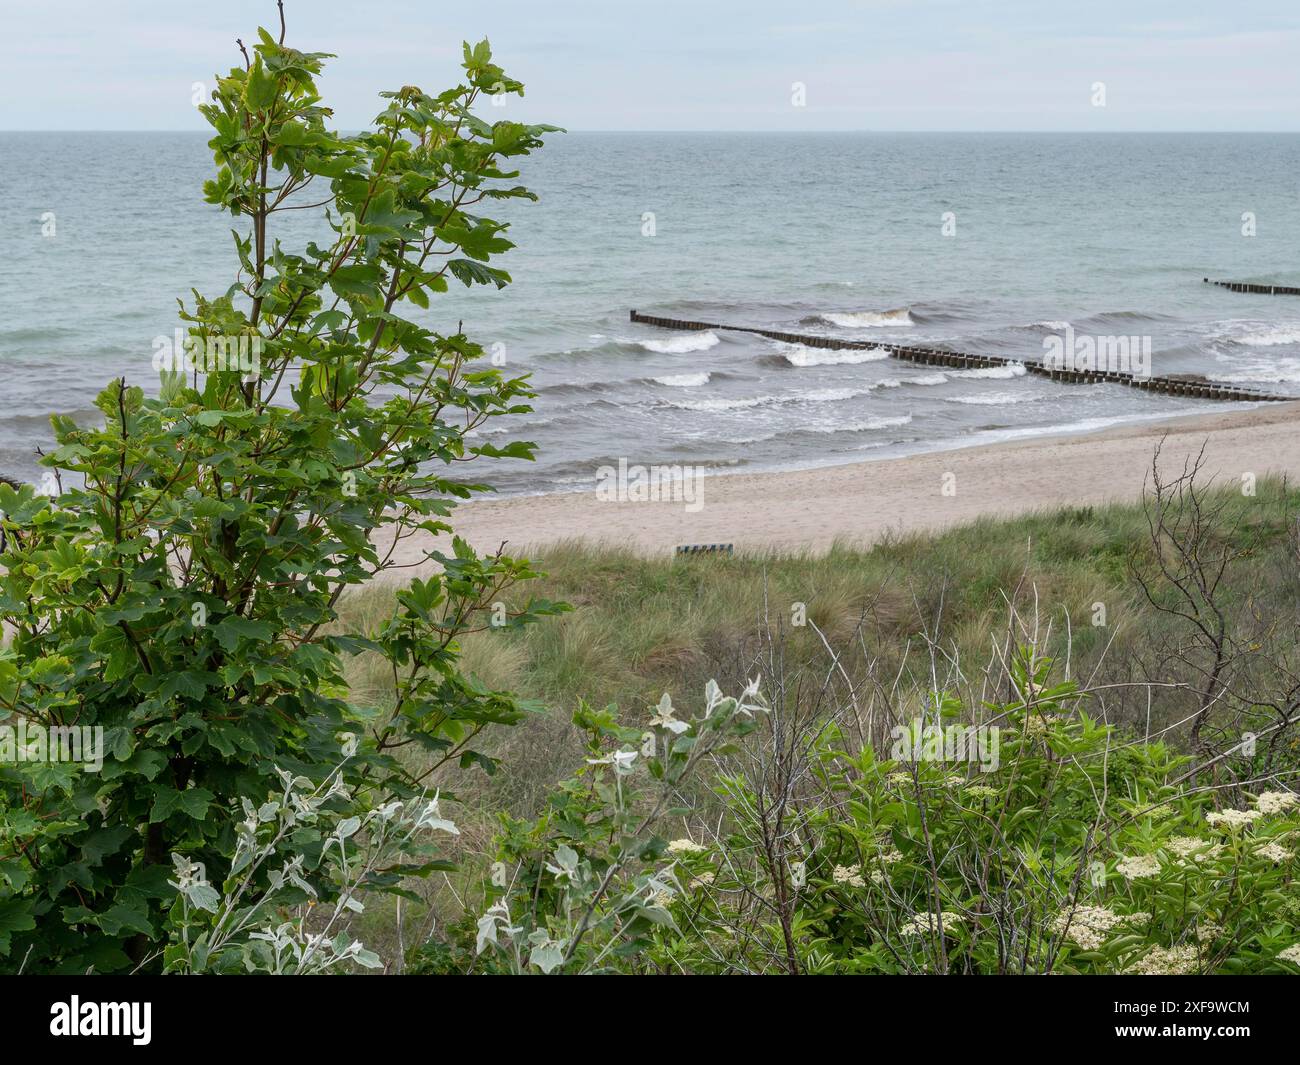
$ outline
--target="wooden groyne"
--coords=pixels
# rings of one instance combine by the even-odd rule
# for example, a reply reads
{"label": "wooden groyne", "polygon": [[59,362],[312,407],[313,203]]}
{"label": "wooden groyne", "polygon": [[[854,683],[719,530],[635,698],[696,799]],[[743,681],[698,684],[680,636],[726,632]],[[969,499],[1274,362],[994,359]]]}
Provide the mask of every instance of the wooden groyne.
{"label": "wooden groyne", "polygon": [[675,554],[679,556],[689,555],[712,554],[733,555],[735,546],[731,543],[716,543],[714,544],[700,544],[678,545],[675,549]]}
{"label": "wooden groyne", "polygon": [[1291,397],[1233,385],[1224,385],[1198,379],[1136,375],[1117,371],[1054,368],[1041,363],[913,345],[901,345],[875,340],[863,341],[723,324],[683,320],[647,315],[631,310],[631,322],[683,331],[725,330],[749,333],[788,343],[827,349],[881,350],[898,359],[922,365],[958,369],[977,369],[1004,366],[1021,366],[1026,372],[1064,383],[1115,383],[1140,390],[1178,396],[1231,401],[1290,401]]}
{"label": "wooden groyne", "polygon": [[1228,289],[1235,292],[1255,294],[1274,295],[1293,295],[1300,296],[1300,287],[1215,280],[1203,277],[1203,282]]}

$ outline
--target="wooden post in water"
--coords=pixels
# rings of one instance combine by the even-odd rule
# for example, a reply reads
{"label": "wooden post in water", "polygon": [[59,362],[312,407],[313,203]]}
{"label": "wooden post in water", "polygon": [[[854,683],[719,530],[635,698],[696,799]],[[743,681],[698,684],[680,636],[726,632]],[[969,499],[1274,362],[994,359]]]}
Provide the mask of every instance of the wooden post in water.
{"label": "wooden post in water", "polygon": [[[1028,373],[1046,377],[1057,382],[1109,382],[1146,391],[1182,396],[1233,401],[1289,401],[1300,398],[1240,387],[1230,388],[1211,382],[1192,382],[1168,377],[1142,377],[1118,371],[1076,370],[1047,366],[1040,362],[1020,361],[1002,357],[915,346],[851,340],[812,334],[800,334],[749,327],[665,318],[642,314],[633,308],[628,315],[631,322],[664,328],[686,331],[724,330],[746,332],[789,343],[824,349],[880,349],[897,359],[929,366],[964,367],[985,367],[1019,365]],[[1254,286],[1261,292],[1300,295],[1300,288]],[[1205,282],[1239,291],[1246,290],[1246,283],[1214,281],[1204,277]]]}

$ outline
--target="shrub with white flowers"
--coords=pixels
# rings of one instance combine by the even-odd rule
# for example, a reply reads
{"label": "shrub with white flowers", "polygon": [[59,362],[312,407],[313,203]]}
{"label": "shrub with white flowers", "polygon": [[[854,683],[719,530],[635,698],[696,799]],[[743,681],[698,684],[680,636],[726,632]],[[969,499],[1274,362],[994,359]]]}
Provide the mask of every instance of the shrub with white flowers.
{"label": "shrub with white flowers", "polygon": [[[1011,667],[1012,689],[1026,698],[981,708],[1004,727],[998,768],[969,784],[941,760],[902,763],[881,758],[870,746],[851,746],[839,727],[827,729],[815,745],[812,771],[790,795],[778,828],[793,857],[774,874],[756,810],[772,799],[736,777],[721,788],[727,810],[699,818],[690,835],[707,849],[690,855],[689,875],[648,951],[651,966],[663,971],[698,973],[1109,973],[1162,974],[1291,972],[1300,962],[1300,905],[1295,902],[1300,801],[1290,790],[1261,790],[1255,799],[1188,779],[1189,760],[1158,743],[1136,742],[1087,716],[1089,695],[1071,681],[1052,684],[1050,660],[1027,653]],[[968,719],[977,711],[944,695],[943,704]],[[679,845],[674,873],[688,856]]]}

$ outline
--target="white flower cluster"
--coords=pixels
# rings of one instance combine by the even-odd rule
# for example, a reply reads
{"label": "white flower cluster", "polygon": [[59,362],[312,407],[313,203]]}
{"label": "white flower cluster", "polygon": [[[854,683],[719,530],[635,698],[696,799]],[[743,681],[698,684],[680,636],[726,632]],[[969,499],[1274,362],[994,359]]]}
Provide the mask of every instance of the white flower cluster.
{"label": "white flower cluster", "polygon": [[1222,850],[1222,845],[1195,837],[1181,837],[1172,837],[1164,842],[1162,846],[1173,855],[1185,861],[1189,859],[1196,861],[1201,861],[1214,856]]}
{"label": "white flower cluster", "polygon": [[[937,927],[935,916],[931,911],[918,914],[900,926],[900,932],[907,936],[933,934]],[[942,915],[942,930],[944,934],[951,934],[964,922],[965,918],[956,913],[945,911]]]}
{"label": "white flower cluster", "polygon": [[1140,855],[1136,856],[1126,856],[1120,859],[1116,867],[1117,871],[1127,880],[1131,881],[1155,876],[1159,874],[1161,868],[1159,860],[1153,855]]}
{"label": "white flower cluster", "polygon": [[860,871],[846,866],[838,865],[833,868],[832,877],[834,883],[857,888],[865,887],[865,881]]}
{"label": "white flower cluster", "polygon": [[1293,807],[1300,801],[1300,797],[1293,793],[1287,792],[1268,791],[1260,794],[1256,799],[1256,807],[1260,814],[1267,815],[1285,812]]}
{"label": "white flower cluster", "polygon": [[1108,932],[1126,918],[1105,907],[1095,906],[1086,906],[1075,909],[1072,914],[1066,910],[1055,917],[1052,924],[1052,932],[1058,936],[1063,934],[1081,948],[1090,951],[1100,949],[1104,943]]}
{"label": "white flower cluster", "polygon": [[886,831],[878,837],[876,843],[877,849],[874,861],[875,868],[870,871],[869,878],[872,883],[878,885],[882,885],[887,881],[886,867],[905,860],[903,853],[894,846],[890,834]]}
{"label": "white flower cluster", "polygon": [[1231,830],[1247,827],[1263,815],[1260,810],[1244,811],[1233,809],[1228,809],[1221,811],[1212,811],[1206,814],[1207,823],[1214,827],[1221,827]]}
{"label": "white flower cluster", "polygon": [[1129,969],[1129,973],[1135,975],[1186,975],[1195,973],[1199,963],[1198,951],[1195,945],[1187,944],[1167,948],[1159,946],[1155,947]]}
{"label": "white flower cluster", "polygon": [[1216,923],[1207,921],[1203,921],[1197,926],[1196,937],[1198,942],[1202,944],[1206,944],[1211,942],[1223,933],[1224,930],[1222,926]]}
{"label": "white flower cluster", "polygon": [[1027,714],[1021,724],[1022,732],[1026,735],[1047,735],[1054,726],[1067,720],[1066,715],[1056,714],[1036,713],[1038,714]]}
{"label": "white flower cluster", "polygon": [[1263,858],[1277,864],[1287,861],[1293,856],[1291,852],[1274,841],[1257,847],[1254,853]]}

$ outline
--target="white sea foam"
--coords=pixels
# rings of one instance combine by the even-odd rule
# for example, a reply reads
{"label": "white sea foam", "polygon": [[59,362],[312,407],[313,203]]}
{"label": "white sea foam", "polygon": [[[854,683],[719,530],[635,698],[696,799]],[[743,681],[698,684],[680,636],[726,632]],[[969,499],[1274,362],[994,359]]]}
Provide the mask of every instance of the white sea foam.
{"label": "white sea foam", "polygon": [[[1190,414],[1203,413],[1203,408],[1196,407],[1162,411],[1138,415],[1130,414],[1089,418],[1067,423],[1015,428],[976,431],[964,439],[983,442],[994,442],[1054,435],[1065,435],[1096,430],[1116,425],[1169,418]],[[949,451],[958,444],[942,448]]]}
{"label": "white sea foam", "polygon": [[[1282,345],[1300,344],[1300,323],[1293,320],[1281,322],[1255,319],[1225,319],[1208,324],[1203,330],[1216,349],[1223,344],[1251,347],[1270,347]],[[1220,351],[1219,358],[1226,357]]]}
{"label": "white sea foam", "polygon": [[1024,376],[1027,371],[1022,363],[1013,362],[1006,365],[957,370],[951,372],[951,376],[966,378],[1009,379]]}
{"label": "white sea foam", "polygon": [[951,370],[915,376],[901,379],[901,383],[905,385],[935,386],[943,384],[954,378],[997,379],[1010,379],[1024,376],[1027,371],[1021,363],[1011,363],[1004,366],[998,366]]}
{"label": "white sea foam", "polygon": [[1216,382],[1225,383],[1248,384],[1293,383],[1300,382],[1300,370],[1288,372],[1260,370],[1249,373],[1222,375],[1210,375],[1209,379]]}
{"label": "white sea foam", "polygon": [[1218,362],[1228,364],[1226,368],[1233,372],[1208,375],[1210,380],[1226,383],[1255,384],[1300,382],[1300,357],[1258,357],[1247,359],[1219,354]]}
{"label": "white sea foam", "polygon": [[712,376],[707,372],[663,376],[653,378],[657,383],[671,387],[680,387],[684,388],[697,387],[707,384]]}
{"label": "white sea foam", "polygon": [[906,425],[912,423],[912,414],[899,416],[871,418],[861,422],[844,425],[829,425],[810,427],[810,431],[825,434],[831,434],[843,432],[857,432],[870,431]]}
{"label": "white sea foam", "polygon": [[889,357],[889,353],[882,349],[815,349],[800,345],[782,344],[784,357],[792,366],[801,367],[824,365],[857,364],[882,360]]}
{"label": "white sea foam", "polygon": [[641,347],[652,352],[664,354],[680,354],[706,350],[720,343],[718,336],[710,330],[681,334],[662,340],[646,340],[638,341]]}
{"label": "white sea foam", "polygon": [[1004,405],[1038,401],[1047,398],[1045,395],[1025,392],[995,392],[993,393],[982,393],[965,396],[948,397],[947,402],[972,405]]}
{"label": "white sea foam", "polygon": [[871,418],[860,422],[841,424],[831,422],[815,425],[785,427],[779,430],[745,437],[725,438],[723,442],[735,445],[747,445],[765,442],[795,432],[809,432],[825,435],[848,433],[865,432],[906,425],[912,423],[912,414],[899,416],[887,416]]}
{"label": "white sea foam", "polygon": [[829,324],[845,328],[867,328],[911,326],[915,324],[907,307],[884,311],[834,312],[820,313],[817,317]]}
{"label": "white sea foam", "polygon": [[767,396],[745,398],[716,398],[685,401],[665,401],[663,405],[676,409],[703,412],[716,412],[751,408],[775,402],[777,397]]}
{"label": "white sea foam", "polygon": [[685,400],[663,400],[662,405],[676,409],[703,412],[711,412],[746,409],[762,406],[804,403],[829,403],[840,402],[868,394],[876,385],[870,385],[862,388],[834,388],[818,389],[782,394],[770,394],[753,397],[733,398],[708,398]]}
{"label": "white sea foam", "polygon": [[[551,419],[542,418],[522,424],[487,425],[471,430],[468,435],[481,436],[493,436],[497,435],[527,433],[542,430],[551,423]],[[514,422],[513,418],[504,420],[510,423]]]}
{"label": "white sea foam", "polygon": [[867,394],[872,389],[836,388],[814,390],[798,393],[791,397],[794,401],[805,402],[838,402]]}
{"label": "white sea foam", "polygon": [[1281,328],[1269,329],[1230,338],[1238,343],[1249,346],[1268,346],[1300,344],[1300,330],[1290,326],[1290,328]]}

